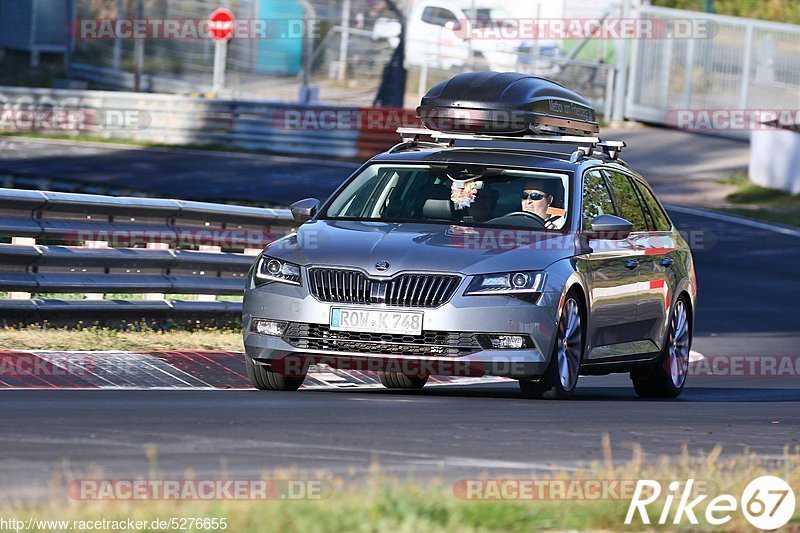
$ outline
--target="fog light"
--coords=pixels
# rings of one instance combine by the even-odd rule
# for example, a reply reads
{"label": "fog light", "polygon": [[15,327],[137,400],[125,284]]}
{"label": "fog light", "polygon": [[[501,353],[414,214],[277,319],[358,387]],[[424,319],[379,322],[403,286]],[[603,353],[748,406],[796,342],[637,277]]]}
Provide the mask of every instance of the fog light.
{"label": "fog light", "polygon": [[251,332],[267,335],[282,336],[286,329],[287,324],[283,322],[274,321],[262,319],[253,319],[251,322]]}
{"label": "fog light", "polygon": [[481,335],[479,338],[480,343],[484,348],[499,349],[522,349],[534,347],[529,335],[515,335],[495,334],[493,335]]}

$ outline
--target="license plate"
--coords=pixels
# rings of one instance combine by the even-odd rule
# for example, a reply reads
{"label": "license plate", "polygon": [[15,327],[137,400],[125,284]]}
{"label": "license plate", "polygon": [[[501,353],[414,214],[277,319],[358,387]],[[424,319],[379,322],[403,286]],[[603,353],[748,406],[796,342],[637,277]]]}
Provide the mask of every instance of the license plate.
{"label": "license plate", "polygon": [[330,327],[333,330],[364,332],[391,333],[401,334],[420,335],[422,331],[423,312],[405,312],[358,309],[331,308]]}

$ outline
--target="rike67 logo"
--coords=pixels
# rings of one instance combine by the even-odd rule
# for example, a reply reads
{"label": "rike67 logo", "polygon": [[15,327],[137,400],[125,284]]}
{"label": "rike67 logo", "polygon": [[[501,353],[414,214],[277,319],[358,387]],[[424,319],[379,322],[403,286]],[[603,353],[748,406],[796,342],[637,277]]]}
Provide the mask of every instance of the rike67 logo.
{"label": "rike67 logo", "polygon": [[[657,521],[658,525],[667,525],[672,514],[672,525],[686,524],[698,525],[698,515],[704,507],[704,517],[707,524],[717,526],[728,523],[739,508],[750,525],[763,530],[775,530],[787,524],[794,514],[796,503],[795,495],[790,485],[782,479],[774,476],[761,476],[750,482],[743,491],[739,500],[731,494],[719,495],[706,502],[709,495],[701,494],[692,500],[694,480],[689,478],[684,485],[678,481],[672,481],[668,486],[668,491],[662,495],[663,488],[660,482],[653,480],[638,480],[625,520],[625,525],[630,525],[637,513],[643,525],[652,523],[647,506],[663,497],[663,506]],[[673,505],[678,500],[673,514]]]}

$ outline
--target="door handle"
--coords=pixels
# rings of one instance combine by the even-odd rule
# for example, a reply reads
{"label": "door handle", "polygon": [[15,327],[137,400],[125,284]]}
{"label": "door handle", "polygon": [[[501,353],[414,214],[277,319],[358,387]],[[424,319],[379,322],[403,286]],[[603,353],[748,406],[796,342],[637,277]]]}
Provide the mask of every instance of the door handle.
{"label": "door handle", "polygon": [[675,261],[671,258],[667,257],[660,261],[660,265],[666,268],[670,267],[674,262]]}
{"label": "door handle", "polygon": [[639,266],[639,262],[636,260],[631,260],[633,259],[626,261],[625,266],[627,268],[631,270],[635,269]]}

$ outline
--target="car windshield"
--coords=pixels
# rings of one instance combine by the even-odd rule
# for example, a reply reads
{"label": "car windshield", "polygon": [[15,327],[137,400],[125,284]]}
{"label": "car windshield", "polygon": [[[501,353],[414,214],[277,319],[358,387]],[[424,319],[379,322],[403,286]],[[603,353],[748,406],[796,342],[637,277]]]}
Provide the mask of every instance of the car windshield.
{"label": "car windshield", "polygon": [[566,228],[569,202],[569,180],[566,174],[458,164],[425,165],[374,164],[367,167],[339,192],[322,214],[320,218],[396,222],[419,222],[489,227],[506,227],[557,231]]}

